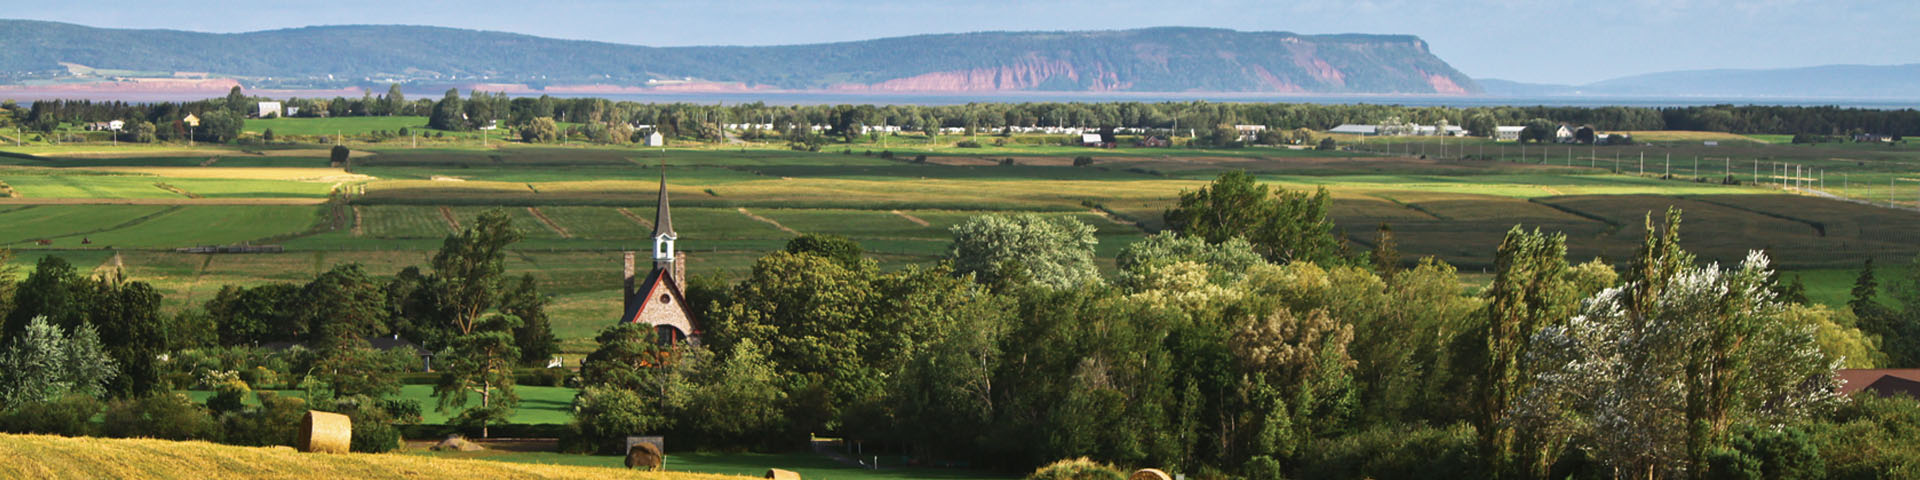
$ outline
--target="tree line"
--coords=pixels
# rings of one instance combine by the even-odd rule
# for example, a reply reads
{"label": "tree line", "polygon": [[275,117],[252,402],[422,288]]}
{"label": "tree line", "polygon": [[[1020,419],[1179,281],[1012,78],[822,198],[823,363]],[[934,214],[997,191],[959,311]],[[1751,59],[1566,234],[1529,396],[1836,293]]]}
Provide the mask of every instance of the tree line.
{"label": "tree line", "polygon": [[[896,125],[909,132],[930,133],[946,127],[964,129],[970,133],[987,133],[1011,127],[1129,128],[1209,132],[1239,124],[1264,125],[1276,130],[1325,130],[1341,124],[1379,124],[1395,117],[1411,123],[1460,125],[1480,136],[1492,135],[1494,125],[1524,125],[1532,121],[1590,127],[1602,130],[1694,130],[1739,133],[1842,135],[1857,132],[1901,137],[1920,134],[1920,111],[1909,109],[1886,110],[1828,106],[1733,106],[1638,107],[1506,106],[1459,107],[1344,104],[1169,102],[1072,102],[980,103],[939,106],[897,105],[769,105],[760,102],[726,105],[641,103],[600,98],[508,97],[504,94],[473,91],[464,97],[454,88],[438,99],[408,99],[396,84],[382,96],[369,91],[359,98],[278,100],[304,118],[403,115],[428,116],[431,129],[462,131],[495,124],[516,130],[534,125],[538,119],[585,126],[646,125],[669,136],[719,141],[723,125],[771,125],[766,130],[789,136],[791,127],[823,126],[850,139],[863,126]],[[187,112],[203,117],[219,111],[243,120],[266,98],[249,97],[237,87],[225,97],[184,103],[143,103],[49,100],[4,108],[17,126],[48,133],[63,123],[120,120],[152,123],[156,140],[183,139],[189,129],[175,125]],[[205,141],[231,140],[236,135],[210,134]]]}
{"label": "tree line", "polygon": [[[0,428],[35,432],[41,418],[92,418],[98,411],[165,436],[259,443],[280,438],[271,421],[303,404],[349,412],[371,432],[417,419],[423,406],[391,401],[392,376],[407,360],[361,347],[358,338],[396,334],[436,350],[435,407],[476,430],[503,422],[527,373],[558,373],[580,388],[564,447],[577,452],[617,451],[627,434],[665,434],[686,448],[792,450],[827,434],[928,463],[961,463],[1014,472],[1081,456],[1093,464],[1162,468],[1199,478],[1872,478],[1920,470],[1920,402],[1836,394],[1836,366],[1903,365],[1920,335],[1906,303],[1875,300],[1919,295],[1920,284],[1862,275],[1858,305],[1843,310],[1810,304],[1756,252],[1737,265],[1703,264],[1681,247],[1679,211],[1649,217],[1643,248],[1621,264],[1569,261],[1564,235],[1514,227],[1497,246],[1493,278],[1470,290],[1454,268],[1436,259],[1402,259],[1387,227],[1371,249],[1357,249],[1334,236],[1326,193],[1275,189],[1234,171],[1182,196],[1168,214],[1169,230],[1120,249],[1111,276],[1099,273],[1092,227],[1071,219],[1033,215],[981,215],[956,226],[945,258],[933,264],[883,270],[854,240],[824,235],[801,235],[733,278],[697,275],[684,288],[703,328],[698,342],[663,344],[646,325],[616,324],[602,330],[578,372],[540,367],[536,352],[552,346],[535,283],[503,274],[503,253],[517,237],[507,216],[495,212],[448,240],[427,265],[378,280],[349,264],[302,284],[225,289],[198,309],[161,316],[150,286],[113,277],[84,277],[47,260],[11,287],[1,392],[45,392],[29,401],[10,400]],[[236,400],[273,384],[306,391],[305,400],[263,396],[258,406]],[[201,405],[167,392],[191,386],[219,392]],[[303,349],[271,354],[249,344],[303,339]],[[102,358],[110,361],[29,361],[22,358]],[[111,365],[111,375],[76,365]]]}

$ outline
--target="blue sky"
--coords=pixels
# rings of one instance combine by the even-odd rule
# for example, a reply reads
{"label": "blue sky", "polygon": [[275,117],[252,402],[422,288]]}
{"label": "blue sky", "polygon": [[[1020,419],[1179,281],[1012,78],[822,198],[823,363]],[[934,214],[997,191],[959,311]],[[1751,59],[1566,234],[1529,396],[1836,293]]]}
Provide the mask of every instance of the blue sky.
{"label": "blue sky", "polygon": [[1629,0],[1607,1],[1511,0],[1317,0],[1039,1],[957,0],[935,1],[878,0],[674,2],[591,0],[482,0],[448,1],[367,0],[287,1],[276,0],[94,1],[0,0],[0,16],[69,22],[95,26],[235,32],[329,24],[414,24],[505,31],[550,37],[648,45],[761,45],[842,41],[917,34],[997,30],[1086,30],[1178,25],[1314,33],[1384,33],[1421,35],[1439,56],[1473,77],[1578,84],[1638,73],[1701,68],[1771,68],[1843,63],[1864,64],[1920,63],[1920,0]]}

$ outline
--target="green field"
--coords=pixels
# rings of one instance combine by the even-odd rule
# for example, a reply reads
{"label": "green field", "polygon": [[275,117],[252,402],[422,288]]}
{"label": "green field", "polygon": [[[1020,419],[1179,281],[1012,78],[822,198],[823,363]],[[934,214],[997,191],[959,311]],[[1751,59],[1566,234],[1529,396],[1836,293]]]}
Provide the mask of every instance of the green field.
{"label": "green field", "polygon": [[402,128],[417,130],[426,130],[427,118],[418,116],[388,116],[384,117],[295,118],[248,119],[244,125],[244,131],[250,133],[261,133],[267,130],[272,130],[278,135],[354,135],[369,132],[383,130],[396,132]]}
{"label": "green field", "polygon": [[[552,298],[552,320],[570,356],[591,349],[590,337],[619,312],[619,250],[647,250],[661,173],[666,173],[682,250],[690,253],[690,273],[736,276],[797,233],[835,233],[860,241],[884,269],[936,262],[946,250],[950,226],[988,213],[1032,213],[1080,220],[1096,227],[1104,269],[1123,246],[1165,227],[1161,215],[1179,196],[1227,170],[1246,170],[1269,184],[1296,189],[1329,188],[1333,220],[1355,250],[1371,248],[1377,226],[1389,223],[1407,260],[1431,254],[1456,265],[1470,277],[1491,267],[1493,251],[1507,228],[1520,224],[1568,234],[1570,258],[1621,262],[1637,248],[1646,214],[1677,206],[1686,212],[1683,243],[1708,261],[1737,262],[1749,249],[1766,249],[1781,268],[1801,272],[1814,299],[1834,305],[1861,261],[1903,262],[1919,253],[1920,186],[1896,180],[1920,175],[1920,150],[1909,146],[1790,145],[1775,137],[1683,132],[1641,132],[1644,144],[1629,147],[1525,146],[1464,138],[1348,138],[1356,152],[1255,148],[1212,150],[1061,147],[1057,138],[1014,136],[1006,146],[954,147],[963,137],[906,135],[801,153],[777,144],[684,145],[662,150],[615,146],[489,144],[468,140],[347,142],[356,155],[349,170],[328,169],[326,143],[243,147],[80,144],[0,147],[0,178],[15,194],[0,200],[0,245],[17,250],[16,265],[57,253],[87,267],[115,262],[165,293],[167,309],[193,308],[223,285],[302,281],[338,263],[359,262],[378,276],[423,263],[444,237],[488,209],[504,208],[525,237],[509,259],[509,273],[533,275]],[[287,135],[323,135],[421,127],[419,117],[249,120],[248,129]],[[1804,164],[1837,200],[1782,191],[1770,171],[1774,162]],[[284,254],[202,255],[171,252],[178,247],[243,243],[282,244]],[[1093,166],[1072,167],[1073,156],[1093,156]],[[346,195],[323,206],[333,191]]]}

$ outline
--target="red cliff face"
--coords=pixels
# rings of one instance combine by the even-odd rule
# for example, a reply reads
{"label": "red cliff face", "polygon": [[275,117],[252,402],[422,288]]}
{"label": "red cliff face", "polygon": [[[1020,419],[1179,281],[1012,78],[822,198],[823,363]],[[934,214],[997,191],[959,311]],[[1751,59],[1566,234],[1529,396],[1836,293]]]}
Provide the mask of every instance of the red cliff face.
{"label": "red cliff face", "polygon": [[1427,73],[1423,71],[1422,73],[1433,88],[1436,93],[1458,95],[1463,95],[1469,93],[1467,89],[1459,85],[1451,79],[1446,76],[1438,74]]}
{"label": "red cliff face", "polygon": [[921,92],[968,92],[1036,89],[1051,79],[1062,78],[1075,83],[1082,83],[1084,78],[1088,91],[1104,91],[1124,89],[1128,84],[1119,81],[1117,74],[1101,70],[1083,73],[1078,71],[1067,61],[1051,60],[1030,56],[1025,60],[1004,66],[929,73],[868,84],[841,84],[833,86],[832,90],[853,91]]}

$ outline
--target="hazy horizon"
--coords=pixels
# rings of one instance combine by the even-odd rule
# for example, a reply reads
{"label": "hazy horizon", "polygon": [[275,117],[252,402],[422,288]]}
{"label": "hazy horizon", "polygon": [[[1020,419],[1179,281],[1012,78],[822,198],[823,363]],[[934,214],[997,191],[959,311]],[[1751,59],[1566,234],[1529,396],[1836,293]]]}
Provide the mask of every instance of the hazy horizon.
{"label": "hazy horizon", "polygon": [[714,5],[598,0],[553,0],[529,11],[525,2],[473,0],[457,8],[416,1],[340,0],[325,8],[289,7],[229,0],[193,2],[156,1],[83,9],[53,2],[6,5],[7,18],[54,21],[109,28],[168,29],[223,33],[348,24],[405,24],[499,31],[546,37],[652,46],[805,44],[929,34],[1003,30],[1104,30],[1181,26],[1321,34],[1354,33],[1416,35],[1427,41],[1432,52],[1473,78],[1578,85],[1625,76],[1678,70],[1787,68],[1837,64],[1888,65],[1920,63],[1920,38],[1905,34],[1908,26],[1920,21],[1920,3],[1694,0],[1601,2],[1478,0],[1448,3],[1389,0],[1313,0],[1274,4],[1242,0],[1199,0],[1171,9],[1158,2],[1094,2],[1078,0],[1033,4],[995,0],[965,3],[875,3],[832,0],[805,5],[757,0]]}

